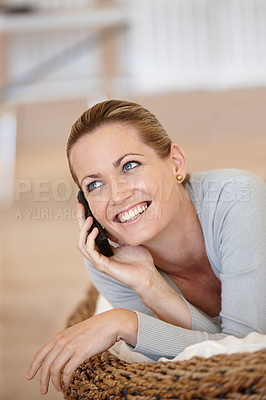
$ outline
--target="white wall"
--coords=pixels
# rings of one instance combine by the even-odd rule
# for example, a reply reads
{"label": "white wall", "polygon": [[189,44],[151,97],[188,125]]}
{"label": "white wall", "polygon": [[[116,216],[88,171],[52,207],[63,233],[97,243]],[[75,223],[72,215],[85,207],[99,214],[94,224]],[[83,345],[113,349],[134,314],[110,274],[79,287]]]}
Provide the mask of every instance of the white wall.
{"label": "white wall", "polygon": [[132,9],[134,16],[133,31],[131,37],[131,47],[130,72],[138,89],[145,90],[201,89],[217,89],[266,85],[266,4],[264,0],[132,0]]}
{"label": "white wall", "polygon": [[[16,83],[15,87],[10,87],[6,97],[14,102],[37,101],[71,98],[90,97],[93,91],[94,96],[118,97],[141,93],[146,94],[178,90],[223,89],[266,86],[266,0],[135,0],[107,1],[105,7],[93,7],[101,3],[93,1],[45,0],[34,1],[34,6],[39,5],[44,11],[19,17],[12,16],[2,16],[0,29],[6,35],[8,44],[5,59],[8,84]],[[105,58],[104,49],[106,42],[115,41],[118,47]],[[107,79],[103,81],[103,71],[116,60],[117,70],[112,72]],[[102,27],[114,29],[101,38]]]}

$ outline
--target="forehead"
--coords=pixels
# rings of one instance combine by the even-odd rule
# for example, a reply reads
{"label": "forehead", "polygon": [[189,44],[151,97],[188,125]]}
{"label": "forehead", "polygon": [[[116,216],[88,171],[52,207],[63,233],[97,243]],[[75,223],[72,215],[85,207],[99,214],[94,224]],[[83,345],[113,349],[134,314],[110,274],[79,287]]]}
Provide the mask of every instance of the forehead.
{"label": "forehead", "polygon": [[136,129],[130,125],[120,124],[109,124],[111,125],[101,126],[92,133],[84,136],[74,145],[71,151],[70,158],[72,166],[77,176],[79,176],[88,172],[94,173],[95,169],[99,170],[98,166],[102,163],[111,163],[126,153],[135,152],[154,157],[156,156],[155,151],[151,148],[143,143],[140,139]]}

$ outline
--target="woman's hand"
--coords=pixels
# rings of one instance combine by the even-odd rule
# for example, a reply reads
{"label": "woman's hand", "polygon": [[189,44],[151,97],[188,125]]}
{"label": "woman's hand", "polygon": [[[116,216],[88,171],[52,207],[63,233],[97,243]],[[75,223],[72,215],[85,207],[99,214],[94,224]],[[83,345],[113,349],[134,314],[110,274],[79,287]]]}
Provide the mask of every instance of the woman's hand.
{"label": "woman's hand", "polygon": [[42,347],[36,355],[30,367],[27,375],[27,379],[32,379],[36,374],[39,369],[41,369],[40,380],[40,389],[42,394],[46,394],[48,390],[50,378],[55,388],[59,391],[62,389],[61,382],[61,371],[63,371],[63,382],[65,386],[69,385],[73,373],[80,364],[90,357],[108,349],[120,340],[124,340],[133,346],[136,346],[138,325],[136,313],[128,310],[120,309],[115,309],[96,315],[69,328],[56,334],[46,345]]}
{"label": "woman's hand", "polygon": [[147,291],[155,277],[160,275],[154,265],[153,259],[148,250],[141,246],[120,245],[120,247],[115,248],[113,247],[114,256],[108,258],[99,253],[95,245],[95,240],[99,231],[96,227],[89,235],[89,231],[93,222],[92,217],[88,217],[86,221],[84,218],[83,206],[79,204],[78,207],[78,220],[80,228],[80,233],[78,243],[78,248],[86,259],[87,258],[93,265],[96,269],[125,284],[133,289],[136,293],[142,297],[143,293]]}

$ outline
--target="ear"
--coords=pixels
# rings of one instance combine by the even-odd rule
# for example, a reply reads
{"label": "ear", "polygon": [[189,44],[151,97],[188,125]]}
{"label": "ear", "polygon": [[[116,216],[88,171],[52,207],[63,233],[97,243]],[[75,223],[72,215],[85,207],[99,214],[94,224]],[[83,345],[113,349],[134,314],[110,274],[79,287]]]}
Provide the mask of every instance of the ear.
{"label": "ear", "polygon": [[180,146],[175,143],[172,143],[171,147],[171,151],[169,157],[169,159],[172,164],[173,168],[173,172],[175,176],[180,175],[182,175],[183,179],[178,183],[180,183],[185,179],[186,175],[186,164],[185,155],[183,150]]}

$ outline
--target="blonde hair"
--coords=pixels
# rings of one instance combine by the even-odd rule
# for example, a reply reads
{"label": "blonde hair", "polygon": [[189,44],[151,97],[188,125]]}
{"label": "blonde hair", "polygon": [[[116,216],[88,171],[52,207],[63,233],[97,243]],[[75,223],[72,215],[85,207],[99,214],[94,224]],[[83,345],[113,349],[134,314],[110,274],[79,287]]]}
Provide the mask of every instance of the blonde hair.
{"label": "blonde hair", "polygon": [[120,100],[109,100],[97,104],[85,111],[73,125],[71,131],[67,144],[67,156],[71,174],[74,180],[79,187],[79,183],[70,161],[70,152],[75,143],[87,134],[91,134],[98,128],[102,126],[114,123],[122,123],[133,126],[137,131],[141,141],[155,150],[160,158],[165,158],[170,154],[171,148],[171,140],[163,127],[155,116],[149,111],[137,103]]}

